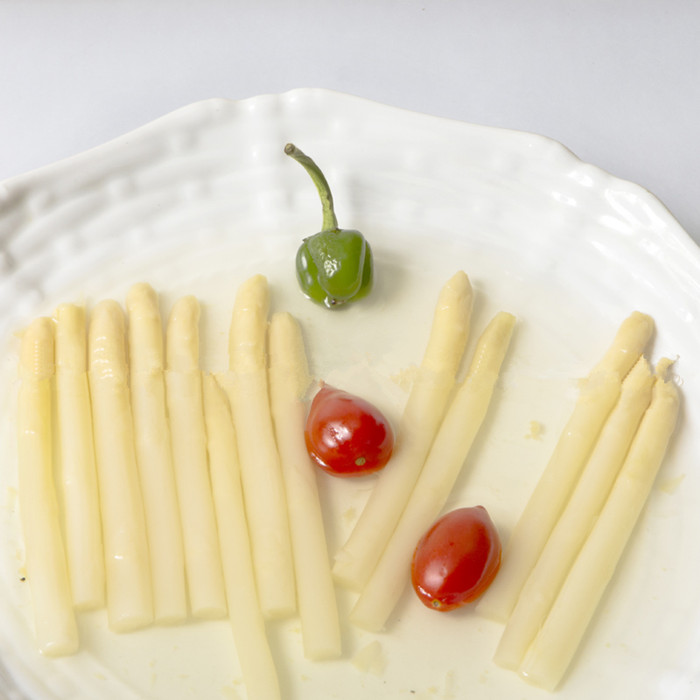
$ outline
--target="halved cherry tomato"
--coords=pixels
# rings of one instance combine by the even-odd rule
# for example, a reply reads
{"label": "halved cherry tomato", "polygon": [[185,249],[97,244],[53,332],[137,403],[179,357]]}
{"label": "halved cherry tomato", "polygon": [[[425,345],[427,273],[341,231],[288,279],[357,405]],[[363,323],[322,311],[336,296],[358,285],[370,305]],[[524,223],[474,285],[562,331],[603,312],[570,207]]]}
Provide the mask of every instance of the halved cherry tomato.
{"label": "halved cherry tomato", "polygon": [[412,584],[419,598],[427,607],[445,612],[469,603],[479,597],[489,586],[497,574],[501,559],[501,545],[498,533],[485,508],[481,506],[462,508],[450,512],[435,522],[419,542],[414,553],[411,570]]}
{"label": "halved cherry tomato", "polygon": [[377,471],[385,466],[393,452],[394,436],[390,425],[382,413],[366,400],[329,386],[323,386],[313,399],[306,424],[305,437],[308,452],[318,465],[327,472],[336,476],[358,476]]}

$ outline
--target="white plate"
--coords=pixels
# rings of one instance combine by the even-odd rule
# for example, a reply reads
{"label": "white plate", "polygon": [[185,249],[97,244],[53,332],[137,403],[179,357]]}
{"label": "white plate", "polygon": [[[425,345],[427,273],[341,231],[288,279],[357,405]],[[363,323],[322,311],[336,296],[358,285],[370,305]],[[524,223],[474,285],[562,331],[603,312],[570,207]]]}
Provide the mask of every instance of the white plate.
{"label": "white plate", "polygon": [[[12,678],[3,690],[12,697],[63,699],[128,698],[244,698],[229,626],[219,622],[117,635],[107,632],[103,613],[80,616],[83,650],[76,656],[51,662],[34,653],[28,587],[21,581],[22,547],[16,514],[14,424],[16,329],[34,315],[51,312],[58,302],[123,298],[131,282],[147,280],[161,293],[164,314],[177,296],[192,293],[202,299],[205,367],[223,368],[228,318],[237,285],[253,272],[266,273],[272,286],[274,307],[295,313],[304,326],[314,374],[366,394],[397,420],[405,394],[392,378],[421,360],[437,290],[457,268],[468,272],[477,291],[474,337],[496,309],[513,311],[520,321],[491,414],[448,506],[483,503],[506,538],[539,475],[576,396],[576,381],[598,360],[622,319],[635,308],[651,314],[659,326],[651,357],[678,356],[676,371],[683,387],[684,409],[671,452],[615,579],[558,695],[569,700],[597,697],[695,698],[700,675],[700,570],[696,542],[700,519],[698,346],[700,339],[700,253],[665,208],[644,190],[582,162],[556,142],[538,136],[436,119],[321,90],[299,90],[241,101],[211,100],[189,106],[97,149],[0,184],[0,329],[3,338],[2,461],[0,470],[0,655]],[[373,636],[344,625],[345,658],[335,663],[309,663],[302,658],[298,621],[269,626],[285,696],[290,700],[389,698],[539,698],[547,695],[491,663],[501,626],[476,617],[470,608],[444,616],[425,609],[408,590],[382,635]],[[295,288],[293,257],[300,239],[321,226],[320,206],[309,178],[282,151],[286,141],[294,141],[320,163],[333,187],[340,225],[362,229],[376,250],[377,286],[369,300],[336,313],[311,305]],[[332,551],[342,543],[367,495],[371,480],[350,483],[320,476]],[[381,643],[381,672],[360,672],[349,659],[375,637]],[[540,440],[527,437],[533,419],[545,428]],[[353,596],[340,594],[342,613],[346,613]]]}

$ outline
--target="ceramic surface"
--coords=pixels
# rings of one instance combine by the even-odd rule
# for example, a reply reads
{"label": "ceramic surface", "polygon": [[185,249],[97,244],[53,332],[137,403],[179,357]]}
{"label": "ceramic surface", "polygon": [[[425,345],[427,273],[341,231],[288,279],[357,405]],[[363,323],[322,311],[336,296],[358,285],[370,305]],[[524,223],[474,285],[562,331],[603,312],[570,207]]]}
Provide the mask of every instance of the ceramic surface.
{"label": "ceramic surface", "polygon": [[[123,301],[131,283],[147,280],[160,292],[164,315],[177,297],[193,293],[203,302],[202,349],[205,369],[225,367],[227,326],[237,285],[259,271],[271,281],[273,309],[291,310],[302,322],[313,375],[368,396],[396,422],[406,397],[404,379],[421,360],[439,287],[459,268],[468,272],[476,291],[471,347],[491,315],[502,308],[518,316],[516,333],[487,421],[447,506],[484,504],[506,539],[543,468],[576,397],[577,382],[600,357],[623,319],[635,308],[653,315],[658,327],[649,358],[678,357],[675,368],[685,398],[680,423],[665,465],[622,562],[558,696],[567,700],[612,697],[687,699],[695,697],[700,676],[700,593],[696,533],[700,531],[699,416],[700,252],[660,202],[646,191],[579,160],[562,145],[540,136],[467,124],[411,113],[325,90],[299,90],[240,101],[210,100],[190,105],[94,150],[0,184],[0,322],[3,379],[0,481],[0,653],[5,669],[0,686],[6,697],[36,700],[244,698],[230,627],[222,621],[118,635],[108,632],[103,612],[80,616],[82,650],[77,656],[53,661],[39,657],[33,648],[30,598],[21,576],[23,555],[17,515],[14,404],[16,392],[16,329],[65,300],[92,304],[107,296]],[[491,663],[501,627],[465,609],[446,616],[430,612],[407,590],[383,634],[369,635],[344,624],[344,658],[318,664],[303,660],[298,620],[270,624],[270,636],[287,700],[456,698],[537,700],[548,695]],[[311,180],[282,151],[291,140],[318,161],[332,185],[340,226],[362,229],[375,250],[378,283],[370,299],[339,312],[328,312],[303,298],[295,285],[293,259],[300,239],[321,227],[321,210]],[[331,553],[343,543],[367,497],[372,479],[350,483],[319,475]],[[381,645],[375,668],[362,670],[351,659],[375,639]],[[341,591],[339,601],[344,620],[354,597]],[[538,438],[529,430],[533,420],[543,429]]]}

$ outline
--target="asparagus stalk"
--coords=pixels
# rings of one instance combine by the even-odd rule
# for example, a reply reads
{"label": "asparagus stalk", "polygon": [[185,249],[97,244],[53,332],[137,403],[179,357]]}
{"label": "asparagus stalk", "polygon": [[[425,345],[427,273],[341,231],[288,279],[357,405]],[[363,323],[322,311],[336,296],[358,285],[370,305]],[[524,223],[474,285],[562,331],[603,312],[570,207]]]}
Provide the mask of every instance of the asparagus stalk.
{"label": "asparagus stalk", "polygon": [[99,303],[92,311],[88,334],[89,380],[93,411],[93,422],[106,565],[107,610],[110,627],[116,631],[126,631],[149,625],[153,620],[153,610],[150,565],[144,511],[136,458],[127,374],[125,324],[124,313],[116,301],[106,300]]}
{"label": "asparagus stalk", "polygon": [[263,700],[280,700],[279,682],[267,637],[257,593],[240,477],[240,466],[237,453],[236,434],[226,396],[212,375],[205,375],[203,381],[207,442],[216,515],[220,538],[221,556],[230,618],[240,666],[248,697]]}
{"label": "asparagus stalk", "polygon": [[170,423],[174,471],[181,518],[187,583],[191,612],[196,618],[214,618],[226,616],[227,609],[219,541],[209,472],[202,388],[202,373],[199,366],[199,304],[193,296],[187,296],[178,300],[171,310],[166,333],[166,396]]}
{"label": "asparagus stalk", "polygon": [[66,551],[74,605],[79,610],[103,607],[105,603],[105,564],[95,457],[91,406],[87,370],[87,342],[85,309],[72,304],[61,304],[56,311],[55,355],[56,359],[56,412]]}
{"label": "asparagus stalk", "polygon": [[148,284],[137,284],[130,289],[127,298],[131,398],[133,415],[136,452],[144,503],[152,575],[155,622],[163,624],[174,624],[187,618],[187,601],[182,533],[175,481],[165,394],[163,329],[156,292]]}
{"label": "asparagus stalk", "polygon": [[54,339],[51,321],[46,318],[38,318],[29,325],[22,337],[19,365],[21,381],[18,397],[18,465],[20,514],[25,543],[25,567],[33,601],[36,639],[40,652],[48,656],[68,655],[78,650],[79,642],[55,490],[53,481],[51,399],[54,370]]}
{"label": "asparagus stalk", "polygon": [[289,529],[287,500],[269,402],[266,357],[266,347],[269,301],[269,292],[266,278],[257,274],[245,282],[238,288],[231,320],[229,344],[229,372],[223,377],[224,387],[228,393],[237,434],[241,473],[260,603],[265,617],[280,617],[291,615],[296,609],[296,595],[292,549]]}
{"label": "asparagus stalk", "polygon": [[269,331],[271,405],[287,496],[298,601],[302,627],[302,635],[305,657],[312,659],[338,658],[342,652],[338,610],[331,570],[316,479],[316,470],[309,458],[304,439],[306,408],[303,400],[310,384],[306,357],[300,328],[295,319],[287,313],[277,313],[272,316]]}

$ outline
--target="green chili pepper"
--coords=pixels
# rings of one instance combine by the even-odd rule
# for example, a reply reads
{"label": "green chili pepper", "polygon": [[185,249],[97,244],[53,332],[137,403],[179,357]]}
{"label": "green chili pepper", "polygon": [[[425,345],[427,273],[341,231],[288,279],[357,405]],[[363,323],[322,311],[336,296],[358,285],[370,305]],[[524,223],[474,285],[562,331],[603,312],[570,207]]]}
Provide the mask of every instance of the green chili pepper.
{"label": "green chili pepper", "polygon": [[335,308],[345,303],[359,299],[367,295],[371,289],[373,281],[373,260],[370,246],[359,231],[338,228],[330,189],[325,177],[314,161],[292,144],[286,144],[285,153],[301,164],[309,174],[317,189],[322,202],[323,220],[321,231],[304,239],[297,253],[296,260],[297,279],[302,290],[309,298],[330,308]]}

